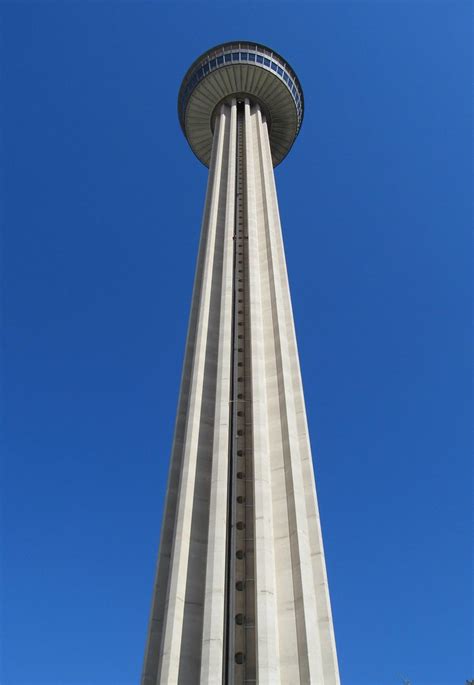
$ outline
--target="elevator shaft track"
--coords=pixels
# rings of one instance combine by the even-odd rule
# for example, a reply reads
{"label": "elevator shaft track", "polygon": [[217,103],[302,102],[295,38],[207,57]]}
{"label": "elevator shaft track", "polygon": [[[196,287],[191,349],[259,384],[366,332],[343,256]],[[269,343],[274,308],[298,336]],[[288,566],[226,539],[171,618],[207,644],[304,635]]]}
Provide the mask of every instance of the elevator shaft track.
{"label": "elevator shaft track", "polygon": [[228,522],[225,680],[226,685],[239,685],[256,682],[255,590],[254,573],[254,499],[250,351],[248,312],[249,308],[247,194],[245,168],[245,103],[237,103],[235,214],[234,232],[233,277],[232,367],[231,372],[229,471],[229,499]]}

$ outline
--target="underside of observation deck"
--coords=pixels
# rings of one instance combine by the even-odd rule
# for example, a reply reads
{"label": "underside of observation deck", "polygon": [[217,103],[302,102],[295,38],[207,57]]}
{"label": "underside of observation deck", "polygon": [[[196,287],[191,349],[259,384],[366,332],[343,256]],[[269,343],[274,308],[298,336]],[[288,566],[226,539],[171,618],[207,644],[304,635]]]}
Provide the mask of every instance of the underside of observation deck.
{"label": "underside of observation deck", "polygon": [[223,102],[248,98],[258,105],[265,116],[269,133],[273,165],[279,164],[288,153],[301,127],[304,113],[303,91],[295,72],[279,54],[260,44],[249,42],[233,42],[220,45],[207,51],[194,62],[183,79],[178,98],[178,112],[181,125],[191,147],[196,155],[205,165],[209,166],[211,155],[215,113]]}

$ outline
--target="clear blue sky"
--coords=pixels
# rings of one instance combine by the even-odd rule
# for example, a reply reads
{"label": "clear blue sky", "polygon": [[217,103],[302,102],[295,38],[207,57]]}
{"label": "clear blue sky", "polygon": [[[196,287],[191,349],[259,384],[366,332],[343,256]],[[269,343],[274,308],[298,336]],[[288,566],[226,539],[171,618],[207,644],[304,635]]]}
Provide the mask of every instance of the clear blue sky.
{"label": "clear blue sky", "polygon": [[235,3],[85,2],[22,2],[1,4],[1,170],[3,339],[2,344],[2,533],[2,685],[137,685],[141,668],[207,172],[192,155],[178,126],[175,101],[182,76],[197,55],[218,42],[239,38],[260,41],[282,53],[296,69],[305,91],[306,115],[299,139],[276,173],[318,485],[343,685],[401,685],[404,676],[414,685],[462,685],[473,676],[472,647],[470,418],[471,414],[471,113],[472,15],[470,2],[272,2]]}

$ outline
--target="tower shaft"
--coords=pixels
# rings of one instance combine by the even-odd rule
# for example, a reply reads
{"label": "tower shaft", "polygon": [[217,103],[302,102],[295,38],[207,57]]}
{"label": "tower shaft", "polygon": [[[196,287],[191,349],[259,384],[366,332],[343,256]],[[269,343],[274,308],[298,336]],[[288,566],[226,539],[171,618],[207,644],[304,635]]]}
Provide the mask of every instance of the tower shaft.
{"label": "tower shaft", "polygon": [[259,105],[234,98],[218,106],[215,122],[209,176],[184,363],[158,563],[142,681],[142,685],[181,683],[277,684],[312,683],[319,685],[339,685],[339,677],[309,439],[267,125]]}

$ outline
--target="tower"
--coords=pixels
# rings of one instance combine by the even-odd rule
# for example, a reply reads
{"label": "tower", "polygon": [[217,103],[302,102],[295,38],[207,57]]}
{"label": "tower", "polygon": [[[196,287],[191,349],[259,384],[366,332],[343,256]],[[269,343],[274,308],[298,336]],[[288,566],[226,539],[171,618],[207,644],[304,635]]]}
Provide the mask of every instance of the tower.
{"label": "tower", "polygon": [[178,97],[178,113],[183,132],[197,157],[210,168],[190,317],[142,681],[142,685],[204,683],[239,685],[245,683],[339,685],[339,677],[310,446],[273,170],[288,153],[300,129],[304,110],[302,89],[293,70],[281,56],[258,43],[236,42],[219,45],[199,57],[186,73]]}

